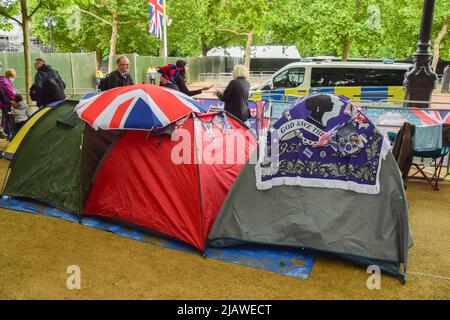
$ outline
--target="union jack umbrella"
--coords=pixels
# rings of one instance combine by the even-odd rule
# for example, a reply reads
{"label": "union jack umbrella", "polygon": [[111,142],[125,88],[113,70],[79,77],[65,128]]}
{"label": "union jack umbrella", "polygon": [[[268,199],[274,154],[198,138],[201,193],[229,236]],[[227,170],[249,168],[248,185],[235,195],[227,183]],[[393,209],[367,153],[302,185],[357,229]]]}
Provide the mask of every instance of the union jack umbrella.
{"label": "union jack umbrella", "polygon": [[75,110],[79,117],[90,124],[95,129],[111,130],[115,129],[142,130],[150,130],[162,128],[176,121],[193,112],[204,113],[209,111],[209,108],[184,94],[178,91],[158,86],[146,84],[138,84],[134,85],[115,88],[95,95],[88,96],[80,101]]}

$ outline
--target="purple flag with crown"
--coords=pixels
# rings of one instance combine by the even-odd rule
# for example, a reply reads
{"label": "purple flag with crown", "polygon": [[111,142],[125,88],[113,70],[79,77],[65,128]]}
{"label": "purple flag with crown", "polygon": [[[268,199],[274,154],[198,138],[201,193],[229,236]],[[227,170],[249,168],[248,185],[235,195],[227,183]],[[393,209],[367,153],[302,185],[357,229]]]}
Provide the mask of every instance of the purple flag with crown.
{"label": "purple flag with crown", "polygon": [[347,97],[328,94],[318,94],[305,97],[298,101],[285,111],[281,117],[269,130],[265,139],[260,140],[260,159],[256,166],[256,184],[258,189],[262,190],[281,185],[295,185],[311,187],[334,188],[353,191],[362,193],[379,194],[379,175],[382,161],[389,151],[390,147],[376,127],[369,121],[363,111],[352,104]]}

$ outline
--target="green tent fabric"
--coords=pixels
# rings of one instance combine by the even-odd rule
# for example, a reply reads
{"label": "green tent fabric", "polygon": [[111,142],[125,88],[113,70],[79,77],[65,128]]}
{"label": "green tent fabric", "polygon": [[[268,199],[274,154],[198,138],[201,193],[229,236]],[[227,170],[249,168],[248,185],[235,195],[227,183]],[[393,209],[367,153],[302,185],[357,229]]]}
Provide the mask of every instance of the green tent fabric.
{"label": "green tent fabric", "polygon": [[77,101],[66,100],[42,117],[30,130],[27,136],[21,144],[10,164],[10,174],[4,190],[5,194],[18,197],[27,197],[49,203],[58,208],[75,213],[79,213],[80,203],[80,166],[82,138],[84,123],[80,120],[75,121],[73,127],[62,124],[59,120],[64,118],[73,111]]}
{"label": "green tent fabric", "polygon": [[33,125],[19,146],[10,164],[9,171],[3,193],[12,196],[36,200],[49,204],[55,207],[81,216],[82,210],[86,202],[95,173],[104,156],[121,136],[122,132],[117,130],[106,131],[102,130],[95,131],[76,116],[74,109],[81,97],[73,97],[69,100],[66,100],[55,106]]}

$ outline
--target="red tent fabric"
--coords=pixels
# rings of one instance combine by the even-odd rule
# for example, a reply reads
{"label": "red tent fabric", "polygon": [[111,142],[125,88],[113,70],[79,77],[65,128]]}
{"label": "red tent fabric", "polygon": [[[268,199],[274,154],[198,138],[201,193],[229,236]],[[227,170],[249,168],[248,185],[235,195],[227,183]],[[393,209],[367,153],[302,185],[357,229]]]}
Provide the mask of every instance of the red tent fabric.
{"label": "red tent fabric", "polygon": [[[165,134],[158,136],[149,136],[147,131],[128,131],[122,136],[104,162],[96,176],[84,212],[88,215],[96,215],[114,218],[136,225],[148,228],[183,241],[203,251],[205,247],[206,238],[231,186],[256,146],[256,140],[242,123],[222,113],[192,114],[182,125],[183,132],[175,131],[180,134]],[[241,150],[241,159],[235,158]],[[175,156],[181,156],[183,163]],[[228,124],[229,128],[223,128]]]}

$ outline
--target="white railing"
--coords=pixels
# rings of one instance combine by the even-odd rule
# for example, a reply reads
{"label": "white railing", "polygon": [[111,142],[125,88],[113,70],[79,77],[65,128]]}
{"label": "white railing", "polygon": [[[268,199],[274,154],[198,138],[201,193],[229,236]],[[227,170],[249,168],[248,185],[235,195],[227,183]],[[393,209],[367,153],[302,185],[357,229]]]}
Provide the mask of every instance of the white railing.
{"label": "white railing", "polygon": [[[199,73],[199,81],[216,81],[221,83],[225,83],[231,81],[232,79],[232,73],[228,72],[219,72],[217,73],[210,72],[206,73]],[[250,74],[250,79],[254,80],[258,80],[262,81],[262,80],[271,76],[275,71],[251,71]]]}

